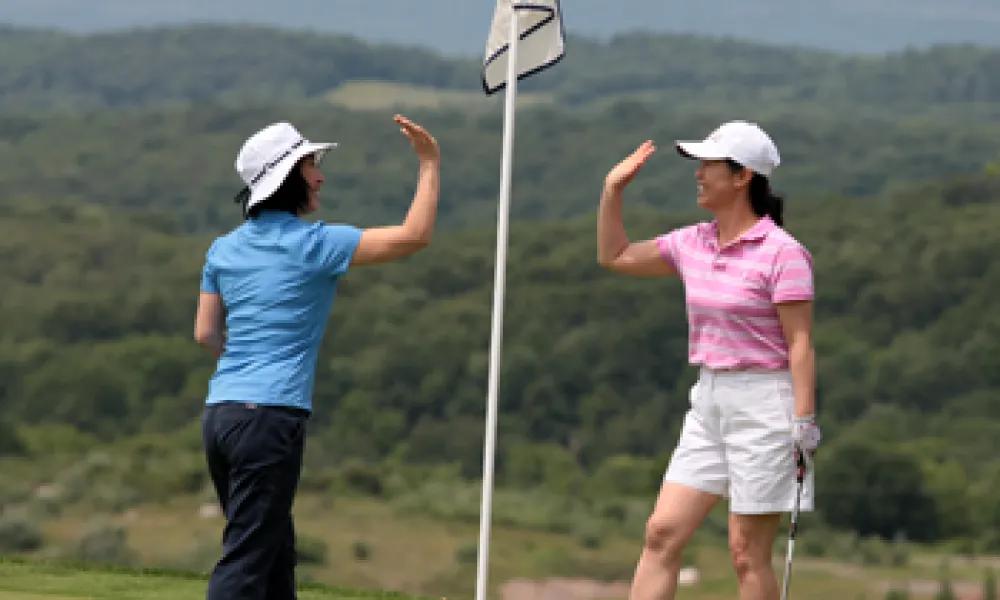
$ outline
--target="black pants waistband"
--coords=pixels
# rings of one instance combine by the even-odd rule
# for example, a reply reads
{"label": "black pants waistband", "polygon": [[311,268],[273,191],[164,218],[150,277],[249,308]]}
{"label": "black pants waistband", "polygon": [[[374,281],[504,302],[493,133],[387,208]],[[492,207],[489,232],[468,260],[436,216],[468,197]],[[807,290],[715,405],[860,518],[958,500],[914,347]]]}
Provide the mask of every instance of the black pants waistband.
{"label": "black pants waistband", "polygon": [[269,405],[237,401],[225,401],[218,403],[205,406],[207,411],[211,411],[229,408],[237,408],[245,410],[263,410],[275,412],[279,412],[306,418],[311,415],[311,411],[297,407],[277,405]]}

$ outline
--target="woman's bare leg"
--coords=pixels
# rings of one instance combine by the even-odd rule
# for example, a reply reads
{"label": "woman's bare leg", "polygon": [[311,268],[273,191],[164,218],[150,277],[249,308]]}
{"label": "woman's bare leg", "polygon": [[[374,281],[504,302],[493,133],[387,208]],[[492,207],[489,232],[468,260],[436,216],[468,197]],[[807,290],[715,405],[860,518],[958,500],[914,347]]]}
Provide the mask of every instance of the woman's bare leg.
{"label": "woman's bare leg", "polygon": [[773,546],[780,521],[781,514],[741,515],[731,513],[729,521],[729,545],[734,568],[739,582],[740,600],[779,600],[780,594],[779,587],[772,563]]}
{"label": "woman's bare leg", "polygon": [[631,588],[629,600],[673,600],[675,596],[683,549],[719,498],[718,496],[673,483],[665,483],[661,488],[656,504],[647,524],[645,544],[636,569]]}

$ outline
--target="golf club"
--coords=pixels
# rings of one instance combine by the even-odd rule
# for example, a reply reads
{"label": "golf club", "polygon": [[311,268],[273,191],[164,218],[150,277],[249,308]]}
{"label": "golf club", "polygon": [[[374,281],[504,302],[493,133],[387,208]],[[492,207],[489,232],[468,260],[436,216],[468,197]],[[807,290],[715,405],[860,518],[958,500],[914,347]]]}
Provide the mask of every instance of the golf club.
{"label": "golf club", "polygon": [[797,488],[795,504],[792,512],[788,546],[787,550],[781,600],[787,600],[791,576],[792,562],[797,531],[800,504],[802,492],[804,484],[804,478],[806,467],[806,461],[804,455],[797,449],[796,454],[797,467],[796,472]]}

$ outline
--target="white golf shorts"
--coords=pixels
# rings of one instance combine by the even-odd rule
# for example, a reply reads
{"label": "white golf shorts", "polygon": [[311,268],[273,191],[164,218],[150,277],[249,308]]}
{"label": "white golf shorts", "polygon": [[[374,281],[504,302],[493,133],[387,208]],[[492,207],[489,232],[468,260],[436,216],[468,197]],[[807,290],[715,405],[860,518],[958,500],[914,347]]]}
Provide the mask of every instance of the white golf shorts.
{"label": "white golf shorts", "polygon": [[[789,512],[793,509],[797,490],[795,453],[791,435],[794,415],[794,396],[791,374],[787,371],[714,371],[703,368],[690,393],[690,408],[686,414],[679,439],[664,476],[664,481],[679,484],[729,499],[730,511],[735,514],[760,514]],[[813,511],[814,499],[814,474],[811,465],[806,473],[800,504],[801,512]]]}

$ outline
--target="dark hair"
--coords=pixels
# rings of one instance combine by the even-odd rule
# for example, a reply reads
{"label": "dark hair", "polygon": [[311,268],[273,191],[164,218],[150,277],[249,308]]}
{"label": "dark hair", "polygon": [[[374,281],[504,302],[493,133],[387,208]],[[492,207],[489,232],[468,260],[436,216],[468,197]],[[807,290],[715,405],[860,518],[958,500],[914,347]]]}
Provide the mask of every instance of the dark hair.
{"label": "dark hair", "polygon": [[[765,176],[755,172],[752,177],[749,187],[749,197],[752,210],[759,217],[769,216],[778,226],[783,226],[783,198],[772,191],[769,179]],[[726,161],[732,173],[740,173],[746,168],[732,159]]]}
{"label": "dark hair", "polygon": [[251,192],[247,186],[236,196],[235,201],[241,205],[243,218],[256,218],[264,211],[285,211],[297,215],[308,206],[309,198],[309,186],[301,170],[301,159],[294,166],[280,186],[266,199],[256,204],[248,210],[247,205]]}

